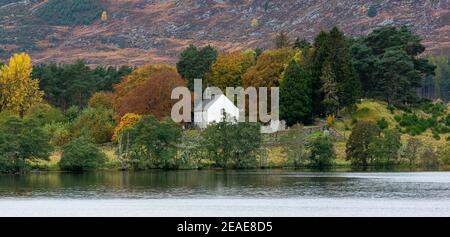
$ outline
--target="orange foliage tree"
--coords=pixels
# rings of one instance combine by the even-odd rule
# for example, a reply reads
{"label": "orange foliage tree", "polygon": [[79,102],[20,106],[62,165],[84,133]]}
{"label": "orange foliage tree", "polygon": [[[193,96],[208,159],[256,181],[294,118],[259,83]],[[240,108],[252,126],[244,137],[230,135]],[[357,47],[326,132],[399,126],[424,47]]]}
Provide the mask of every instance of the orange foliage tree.
{"label": "orange foliage tree", "polygon": [[[133,90],[142,83],[150,79],[153,74],[161,72],[176,72],[176,68],[168,65],[158,64],[148,64],[136,69],[130,74],[124,78],[122,82],[114,86],[114,94],[113,103],[116,111],[120,111],[118,109],[123,103],[123,101],[129,94]],[[119,115],[123,116],[124,114]]]}
{"label": "orange foliage tree", "polygon": [[143,70],[142,74],[137,75],[133,73],[133,80],[139,80],[141,83],[136,83],[127,78],[124,83],[126,84],[130,83],[135,84],[134,86],[126,85],[119,85],[117,88],[124,86],[125,90],[118,90],[120,97],[116,96],[115,99],[115,107],[119,116],[123,116],[127,113],[133,113],[143,115],[152,115],[159,119],[170,116],[172,107],[176,101],[171,99],[172,90],[177,87],[186,86],[185,82],[175,70],[174,68],[167,67],[163,67],[160,71],[156,71],[149,73]]}
{"label": "orange foliage tree", "polygon": [[271,50],[266,51],[259,56],[257,60],[256,65],[248,69],[246,73],[243,75],[242,80],[245,88],[250,86],[257,87],[275,87],[279,86],[281,76],[288,64],[293,58],[296,54],[296,50],[288,48],[281,48],[283,49]]}

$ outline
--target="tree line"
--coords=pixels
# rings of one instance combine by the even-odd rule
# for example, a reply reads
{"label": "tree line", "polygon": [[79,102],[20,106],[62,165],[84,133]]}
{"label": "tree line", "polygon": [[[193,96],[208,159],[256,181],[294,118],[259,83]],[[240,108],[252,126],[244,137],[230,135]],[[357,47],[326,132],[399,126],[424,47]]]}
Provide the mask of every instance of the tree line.
{"label": "tree line", "polygon": [[[168,121],[173,103],[170,96],[173,89],[180,86],[186,86],[192,89],[194,79],[203,78],[205,86],[230,87],[280,87],[280,106],[281,118],[287,121],[288,125],[313,123],[316,117],[338,117],[344,112],[353,111],[359,99],[365,97],[386,101],[389,105],[407,109],[412,106],[420,105],[421,99],[417,93],[426,78],[433,77],[446,78],[446,60],[420,57],[425,49],[419,38],[405,27],[384,27],[373,31],[369,35],[356,38],[348,38],[337,28],[319,33],[311,43],[299,37],[292,45],[286,33],[277,36],[274,49],[252,49],[236,52],[220,52],[211,46],[200,47],[190,46],[182,52],[176,66],[147,64],[135,69],[127,66],[90,68],[81,61],[70,64],[60,64],[52,63],[32,66],[28,54],[16,54],[0,70],[0,158],[2,169],[17,171],[29,166],[36,160],[47,159],[54,148],[62,150],[61,168],[79,170],[93,167],[105,162],[105,158],[94,144],[112,143],[118,147],[117,155],[123,168],[176,168],[188,166],[198,166],[198,161],[193,165],[188,157],[211,157],[214,166],[244,168],[255,167],[256,161],[261,158],[260,149],[263,143],[256,125],[248,123],[237,125],[222,123],[215,124],[201,133],[200,138],[182,139],[186,135],[179,126]],[[368,165],[374,162],[392,164],[391,160],[379,162],[379,157],[392,157],[392,151],[398,147],[398,135],[382,126],[383,121],[379,121],[380,131],[374,130],[372,125],[356,125],[347,146],[347,157],[355,164]],[[292,163],[325,166],[331,164],[335,156],[332,142],[326,139],[319,138],[304,142],[308,145],[300,153],[294,148],[286,148],[288,154],[298,153],[304,155],[293,155]],[[429,111],[432,119],[422,120],[409,113],[397,118],[399,125],[396,131],[415,134],[431,128],[435,137],[448,129],[446,114],[442,112],[442,106],[436,106]],[[359,126],[374,132],[366,143],[359,144],[358,131]],[[441,79],[437,85],[442,96],[446,95],[446,79]],[[429,62],[438,62],[438,70]],[[300,141],[302,137],[290,134]],[[373,152],[374,146],[381,152]],[[364,158],[353,158],[367,154]]]}

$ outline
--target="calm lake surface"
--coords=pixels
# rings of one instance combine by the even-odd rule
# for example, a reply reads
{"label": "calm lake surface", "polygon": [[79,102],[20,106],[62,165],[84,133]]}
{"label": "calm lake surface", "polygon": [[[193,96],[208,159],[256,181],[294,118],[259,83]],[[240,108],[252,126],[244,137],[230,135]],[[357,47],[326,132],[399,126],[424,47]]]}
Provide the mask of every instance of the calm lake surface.
{"label": "calm lake surface", "polygon": [[450,172],[375,172],[367,173],[345,172],[329,172],[323,173],[280,170],[260,170],[256,171],[161,171],[139,172],[100,172],[79,174],[59,173],[45,173],[20,176],[0,176],[0,216],[450,216]]}

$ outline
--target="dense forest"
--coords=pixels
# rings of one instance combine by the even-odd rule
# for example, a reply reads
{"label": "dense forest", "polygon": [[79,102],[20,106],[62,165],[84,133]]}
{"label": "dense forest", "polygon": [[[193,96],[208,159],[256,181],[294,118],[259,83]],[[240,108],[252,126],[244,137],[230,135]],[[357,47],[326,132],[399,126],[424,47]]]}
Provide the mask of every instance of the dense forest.
{"label": "dense forest", "polygon": [[[360,38],[348,38],[337,28],[319,33],[312,43],[300,37],[292,41],[284,32],[278,34],[271,49],[252,49],[236,52],[221,52],[211,46],[198,47],[191,45],[182,52],[176,66],[149,63],[136,69],[128,66],[90,68],[82,61],[66,64],[51,63],[33,66],[28,54],[16,54],[0,68],[0,172],[18,173],[33,169],[58,169],[70,171],[79,171],[95,169],[160,169],[291,167],[306,167],[323,168],[339,165],[359,167],[386,167],[399,165],[433,167],[450,165],[450,111],[446,103],[450,99],[449,56],[424,56],[425,48],[420,38],[405,27],[382,27]],[[260,133],[260,124],[219,122],[202,131],[184,128],[169,119],[172,106],[176,101],[170,100],[172,89],[184,85],[191,89],[195,78],[204,78],[205,85],[220,87],[280,87],[280,116],[290,127],[289,131],[268,135]],[[316,126],[321,129],[311,132]]]}

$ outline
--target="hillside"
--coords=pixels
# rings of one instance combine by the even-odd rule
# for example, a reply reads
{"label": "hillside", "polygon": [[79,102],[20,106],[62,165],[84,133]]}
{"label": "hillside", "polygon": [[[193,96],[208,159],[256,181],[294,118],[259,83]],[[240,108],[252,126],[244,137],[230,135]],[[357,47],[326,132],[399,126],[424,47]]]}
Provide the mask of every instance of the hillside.
{"label": "hillside", "polygon": [[[389,25],[408,25],[415,32],[422,36],[429,51],[438,54],[450,52],[450,15],[449,2],[445,0],[427,0],[421,1],[407,0],[338,0],[165,0],[105,0],[101,1],[83,0],[67,0],[66,2],[83,2],[87,4],[75,9],[63,7],[64,2],[48,7],[52,0],[0,0],[0,60],[5,60],[12,52],[23,51],[30,53],[35,63],[53,61],[71,62],[77,59],[86,59],[89,64],[117,65],[122,64],[140,65],[145,62],[174,64],[180,51],[191,43],[198,45],[211,44],[221,49],[230,51],[251,47],[271,47],[273,36],[280,31],[288,32],[291,38],[304,37],[311,40],[321,29],[328,29],[337,24],[347,35],[364,35],[374,28]],[[107,19],[102,21],[100,16],[103,10],[107,12]],[[90,2],[95,2],[95,6],[89,6]]]}

